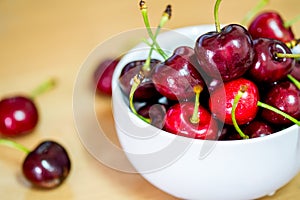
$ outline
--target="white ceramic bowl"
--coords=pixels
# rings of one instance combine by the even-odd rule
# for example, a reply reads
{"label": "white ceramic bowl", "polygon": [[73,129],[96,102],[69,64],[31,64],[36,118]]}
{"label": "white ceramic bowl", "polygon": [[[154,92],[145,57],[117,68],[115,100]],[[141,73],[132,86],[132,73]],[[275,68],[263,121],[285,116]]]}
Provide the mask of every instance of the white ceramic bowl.
{"label": "white ceramic bowl", "polygon": [[[158,129],[144,122],[131,113],[126,100],[123,96],[118,85],[118,78],[123,67],[126,63],[138,59],[142,59],[146,57],[148,51],[142,43],[125,55],[117,67],[113,79],[113,109],[117,133],[124,152],[135,169],[147,180],[158,188],[176,197],[186,199],[201,199],[208,200],[213,199],[232,200],[253,199],[272,194],[287,183],[299,172],[300,166],[300,150],[299,127],[295,125],[284,130],[268,136],[254,139],[234,141],[218,141],[196,140],[174,135]],[[166,50],[170,52],[180,45],[187,45],[193,47],[196,39],[199,35],[215,29],[213,25],[202,25],[204,26],[186,27],[163,33],[159,36],[158,43]]]}

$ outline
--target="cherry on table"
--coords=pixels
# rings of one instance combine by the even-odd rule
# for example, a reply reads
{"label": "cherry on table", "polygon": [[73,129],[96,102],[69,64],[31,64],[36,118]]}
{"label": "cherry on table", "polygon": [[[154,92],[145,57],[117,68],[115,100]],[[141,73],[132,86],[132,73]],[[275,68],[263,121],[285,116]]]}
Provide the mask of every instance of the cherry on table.
{"label": "cherry on table", "polygon": [[33,150],[27,155],[23,163],[22,168],[23,173],[27,180],[29,180],[34,186],[42,188],[54,188],[62,184],[69,174],[71,167],[71,162],[67,152],[63,146],[58,143],[54,141],[45,141],[41,143]]}
{"label": "cherry on table", "polygon": [[22,172],[27,181],[31,183],[35,187],[43,189],[52,189],[57,187],[63,183],[68,176],[70,172],[71,168],[71,161],[68,153],[64,147],[60,144],[52,140],[46,140],[41,142],[32,150],[14,141],[8,139],[0,138],[0,144],[25,152],[26,156],[22,164]]}
{"label": "cherry on table", "polygon": [[34,130],[38,123],[39,118],[39,114],[38,109],[34,100],[37,96],[44,92],[48,91],[49,89],[53,88],[56,82],[52,79],[50,79],[40,85],[34,90],[32,91],[30,95],[15,95],[3,98],[0,102],[0,135],[11,137],[22,135],[32,132]]}
{"label": "cherry on table", "polygon": [[97,67],[94,73],[94,78],[96,85],[96,91],[99,93],[110,95],[112,94],[112,77],[115,69],[120,60],[120,58],[112,59],[113,58],[110,58],[103,60]]}

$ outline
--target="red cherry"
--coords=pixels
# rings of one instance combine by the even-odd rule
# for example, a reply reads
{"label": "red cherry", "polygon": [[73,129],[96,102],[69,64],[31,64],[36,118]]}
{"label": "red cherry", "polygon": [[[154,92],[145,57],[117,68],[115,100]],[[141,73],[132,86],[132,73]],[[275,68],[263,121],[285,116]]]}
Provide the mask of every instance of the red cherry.
{"label": "red cherry", "polygon": [[270,83],[278,81],[286,77],[291,71],[294,66],[294,58],[282,58],[277,56],[278,53],[287,54],[293,54],[290,50],[284,43],[277,40],[266,38],[259,38],[254,40],[255,58],[254,56],[253,64],[248,72],[252,79],[258,82]]}
{"label": "red cherry", "polygon": [[11,137],[12,136],[16,136],[28,133],[33,131],[36,126],[38,122],[39,114],[38,116],[38,111],[32,99],[26,97],[20,96],[16,96],[14,97],[6,98],[0,101],[0,134]]}
{"label": "red cherry", "polygon": [[[294,84],[289,81],[285,81],[277,84],[273,86],[270,90],[265,96],[264,102],[267,104],[272,106],[297,119],[300,119],[300,92]],[[273,124],[278,125],[282,125],[287,124],[285,125],[293,124],[293,122],[281,115],[267,109],[263,109],[261,114],[263,119],[264,119]]]}
{"label": "red cherry", "polygon": [[165,120],[165,124],[164,129],[169,132],[175,134],[187,137],[199,139],[212,139],[210,140],[216,139],[218,132],[218,126],[216,122],[212,117],[210,113],[203,107],[199,105],[198,116],[200,120],[199,123],[192,123],[191,118],[193,114],[194,108],[194,102],[185,102],[176,104],[169,108],[166,114]]}
{"label": "red cherry", "polygon": [[252,121],[244,127],[243,128],[243,132],[251,138],[262,137],[274,133],[274,131],[273,127],[269,124],[263,121],[259,120],[254,120]]}
{"label": "red cherry", "polygon": [[219,78],[220,75],[223,81],[228,81],[242,76],[250,68],[254,56],[253,43],[250,35],[247,30],[243,27],[239,25],[235,24],[231,24],[226,26],[219,32],[211,32],[201,35],[197,40],[195,46],[195,53],[197,57],[199,64],[208,75],[212,77]]}
{"label": "red cherry", "polygon": [[100,63],[95,72],[94,73],[94,77],[96,84],[96,91],[100,93],[105,93],[103,94],[111,95],[112,94],[112,90],[111,85],[113,73],[120,59],[119,58],[117,59],[107,59]]}
{"label": "red cherry", "polygon": [[274,11],[270,11],[268,12],[264,12],[258,15],[250,24],[249,29],[248,27],[249,32],[253,38],[253,39],[260,38],[269,38],[279,40],[285,43],[288,42],[293,41],[291,40],[295,39],[294,35],[291,29],[291,27],[285,27],[284,22],[284,21],[280,15],[280,14]]}
{"label": "red cherry", "polygon": [[63,182],[67,177],[70,171],[71,167],[71,162],[67,152],[64,147],[56,142],[52,141],[45,141],[40,143],[37,147],[28,154],[23,162],[22,169],[23,169],[23,173],[27,180],[31,182],[35,186],[48,189],[56,187],[63,183]]}
{"label": "red cherry", "polygon": [[[243,95],[240,99],[237,105],[236,110],[235,117],[236,115],[236,120],[239,125],[248,123],[254,119],[257,113],[258,109],[257,103],[259,99],[259,92],[257,86],[251,81],[244,78],[240,78],[225,83],[223,87],[217,89],[211,93],[209,104],[210,109],[213,114],[220,120],[226,124],[233,124],[231,115],[234,99],[238,92],[242,86],[247,88],[246,92]],[[225,98],[223,95],[225,89]]]}
{"label": "red cherry", "polygon": [[174,50],[173,55],[164,62],[155,66],[153,69],[152,79],[156,89],[164,96],[172,100],[186,100],[194,96],[193,88],[195,85],[199,85],[204,86],[204,82],[200,74],[193,63],[193,59],[194,51],[192,48],[185,46],[180,46]]}

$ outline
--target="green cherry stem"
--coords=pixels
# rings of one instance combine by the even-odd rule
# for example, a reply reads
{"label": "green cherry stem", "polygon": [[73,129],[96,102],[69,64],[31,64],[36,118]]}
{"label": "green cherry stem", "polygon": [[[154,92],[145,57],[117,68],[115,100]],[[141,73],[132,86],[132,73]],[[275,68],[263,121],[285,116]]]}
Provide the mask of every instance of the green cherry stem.
{"label": "green cherry stem", "polygon": [[153,34],[150,25],[148,15],[148,9],[145,1],[141,0],[139,4],[140,5],[140,9],[143,17],[144,23],[146,27],[149,37],[151,38],[153,42],[156,47],[156,49],[161,56],[166,60],[168,57],[168,55],[162,50],[160,46],[157,42],[156,39],[157,35],[160,30],[170,18],[171,16],[171,7],[169,4],[167,7],[163,14],[163,15],[160,22],[158,26],[155,34]]}
{"label": "green cherry stem", "polygon": [[195,99],[195,103],[192,117],[190,118],[190,122],[194,124],[196,124],[200,122],[199,114],[198,116],[200,102],[199,101],[201,91],[202,93],[203,87],[199,85],[195,85],[197,86],[194,86]]}
{"label": "green cherry stem", "polygon": [[56,84],[56,80],[52,78],[44,82],[32,91],[30,97],[33,99],[42,94],[43,93],[47,92],[48,91],[53,88]]}
{"label": "green cherry stem", "polygon": [[[150,45],[150,49],[148,55],[148,56],[142,68],[143,71],[150,71],[151,55],[152,57],[153,50],[157,50],[158,52],[162,51],[164,53],[162,54],[161,54],[165,60],[169,57],[160,49],[160,51],[157,47],[158,44],[156,40],[158,35],[161,30],[161,29],[170,18],[171,16],[171,7],[172,6],[168,5],[165,10],[163,14],[159,24],[152,39],[152,44]],[[156,49],[155,47],[156,45]]]}
{"label": "green cherry stem", "polygon": [[29,154],[31,151],[29,149],[22,145],[18,143],[7,139],[1,138],[0,139],[0,144],[3,145],[19,150],[27,154]]}
{"label": "green cherry stem", "polygon": [[287,75],[287,76],[292,83],[300,90],[300,82],[296,79],[290,74]]}
{"label": "green cherry stem", "polygon": [[139,115],[135,108],[133,101],[134,94],[139,85],[143,80],[144,79],[144,75],[143,74],[141,70],[133,79],[133,83],[130,91],[129,98],[129,104],[131,105],[129,105],[132,112],[139,117],[139,118],[148,123],[151,123],[151,120],[148,118],[142,117],[144,116]]}
{"label": "green cherry stem", "polygon": [[243,85],[242,85],[239,90],[237,94],[234,99],[234,101],[232,107],[231,116],[233,124],[234,127],[239,134],[243,139],[249,139],[249,136],[243,133],[243,132],[240,128],[236,120],[235,114],[237,105],[239,101],[242,96],[246,91],[247,90],[247,86]]}
{"label": "green cherry stem", "polygon": [[288,21],[285,21],[284,23],[284,27],[287,28],[291,27],[292,25],[300,20],[300,15],[298,15],[292,19]]}
{"label": "green cherry stem", "polygon": [[300,54],[294,54],[280,53],[276,53],[275,56],[279,58],[300,58]]}
{"label": "green cherry stem", "polygon": [[269,2],[269,0],[260,0],[256,6],[247,13],[241,22],[241,24],[245,24],[244,25],[249,23],[250,20],[256,15],[257,15],[258,12],[262,10],[262,8],[266,6]]}
{"label": "green cherry stem", "polygon": [[218,13],[220,2],[221,4],[221,0],[216,0],[216,2],[214,8],[214,17],[216,30],[217,32],[221,32],[219,17],[219,13]]}
{"label": "green cherry stem", "polygon": [[293,117],[287,114],[276,108],[262,102],[258,101],[257,105],[261,107],[272,111],[278,114],[283,116],[284,117],[288,119],[299,126],[300,126],[300,121],[299,121]]}

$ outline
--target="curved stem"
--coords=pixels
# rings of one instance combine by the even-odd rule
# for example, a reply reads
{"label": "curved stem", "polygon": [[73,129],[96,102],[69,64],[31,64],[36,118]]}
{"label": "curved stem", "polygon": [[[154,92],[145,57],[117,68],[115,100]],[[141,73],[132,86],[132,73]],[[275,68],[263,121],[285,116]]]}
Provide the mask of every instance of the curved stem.
{"label": "curved stem", "polygon": [[300,54],[294,54],[280,53],[276,53],[275,56],[279,58],[300,58]]}
{"label": "curved stem", "polygon": [[235,113],[237,105],[240,99],[244,93],[245,91],[246,93],[247,87],[245,86],[243,84],[238,92],[239,93],[235,96],[234,101],[232,107],[231,116],[233,124],[233,126],[234,126],[236,130],[243,139],[249,139],[249,136],[244,134],[242,130],[240,128],[236,120]]}
{"label": "curved stem", "polygon": [[[148,9],[146,5],[145,1],[141,0],[139,6],[140,4],[140,7],[144,22],[145,25],[149,36],[152,40],[154,44],[155,45],[158,52],[164,59],[166,59],[168,58],[167,54],[163,51],[159,45],[156,40],[156,36],[154,35],[153,34],[150,25],[148,17]],[[163,14],[162,18],[158,26],[158,29],[155,34],[159,32],[162,26],[170,19],[171,15],[171,7],[169,4]]]}
{"label": "curved stem", "polygon": [[6,139],[0,138],[0,144],[3,145],[16,149],[17,149],[27,154],[31,152],[29,149],[22,145],[13,141]]}
{"label": "curved stem", "polygon": [[43,93],[47,92],[48,91],[53,88],[56,84],[56,80],[52,78],[51,78],[40,85],[31,92],[30,97],[33,99],[42,94]]}
{"label": "curved stem", "polygon": [[297,15],[296,17],[288,21],[284,22],[284,27],[287,28],[291,27],[293,24],[300,20],[300,15]]}
{"label": "curved stem", "polygon": [[151,119],[143,117],[144,116],[139,115],[135,108],[133,101],[134,95],[135,92],[139,85],[142,81],[144,78],[143,74],[142,73],[141,71],[140,73],[136,75],[133,79],[134,82],[133,82],[129,96],[129,104],[131,105],[129,105],[132,112],[137,116],[144,121],[148,123],[151,123]]}
{"label": "curved stem", "polygon": [[244,18],[241,22],[241,24],[245,24],[244,25],[249,23],[250,20],[256,15],[257,15],[258,12],[269,3],[269,0],[260,0],[256,6],[248,12]]}
{"label": "curved stem", "polygon": [[[164,25],[169,19],[171,15],[171,8],[169,4],[164,12],[160,22],[153,37],[152,41],[153,41],[151,45],[150,44],[150,49],[146,60],[142,68],[143,71],[149,71],[151,70],[150,65],[151,61],[151,57],[154,49],[154,46],[158,46],[155,44],[157,44],[156,40],[159,33],[161,29]],[[164,53],[162,54],[161,54],[165,60],[167,59],[167,55]],[[157,51],[158,49],[158,53],[161,49],[162,52],[161,48],[159,51],[159,49],[156,48]]]}
{"label": "curved stem", "polygon": [[283,116],[284,117],[288,119],[299,126],[300,126],[300,121],[299,121],[293,117],[276,108],[262,102],[258,101],[257,105],[261,107],[272,111],[278,114]]}
{"label": "curved stem", "polygon": [[199,85],[197,85],[194,87],[195,97],[195,103],[192,117],[190,118],[190,122],[194,124],[196,124],[200,122],[199,114],[198,116],[200,101],[199,103],[200,94],[203,89],[203,87]]}
{"label": "curved stem", "polygon": [[287,76],[294,85],[300,90],[300,82],[296,79],[290,74],[287,75]]}
{"label": "curved stem", "polygon": [[216,30],[217,32],[221,32],[219,17],[218,10],[219,10],[219,6],[221,2],[221,0],[216,0],[216,2],[214,8],[214,17]]}

